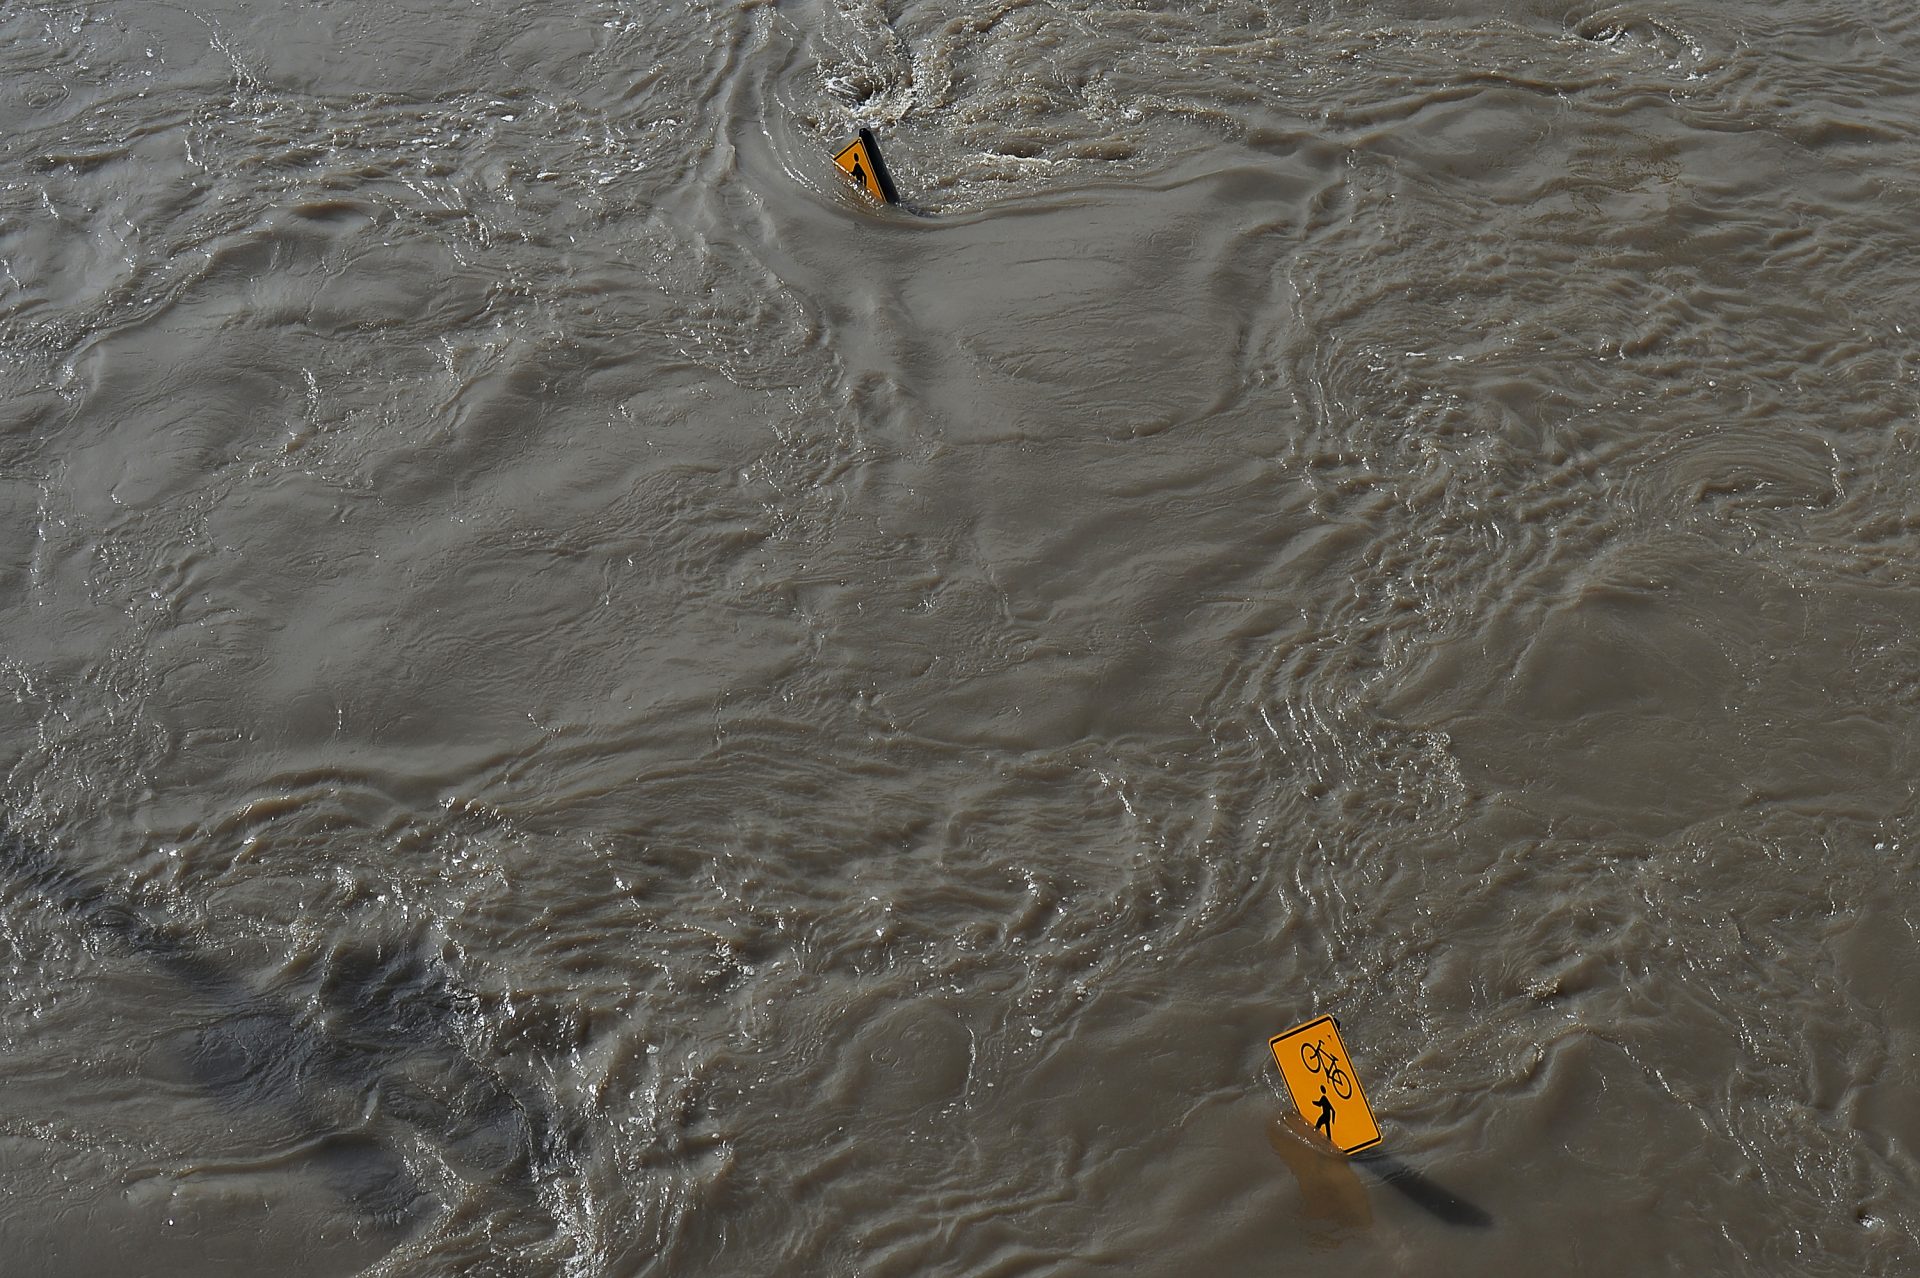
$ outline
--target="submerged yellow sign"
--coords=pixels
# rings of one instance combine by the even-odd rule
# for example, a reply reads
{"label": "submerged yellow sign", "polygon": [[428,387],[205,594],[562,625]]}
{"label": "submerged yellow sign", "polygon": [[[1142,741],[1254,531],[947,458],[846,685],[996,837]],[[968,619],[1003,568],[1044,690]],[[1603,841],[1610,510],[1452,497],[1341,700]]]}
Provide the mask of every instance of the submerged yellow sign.
{"label": "submerged yellow sign", "polygon": [[834,163],[854,180],[870,197],[888,204],[897,204],[897,195],[871,132],[863,127],[857,136],[834,156]]}
{"label": "submerged yellow sign", "polygon": [[1324,1016],[1273,1037],[1269,1044],[1289,1091],[1300,1113],[1339,1150],[1350,1155],[1378,1144],[1381,1136],[1339,1033],[1337,1022],[1330,1016]]}

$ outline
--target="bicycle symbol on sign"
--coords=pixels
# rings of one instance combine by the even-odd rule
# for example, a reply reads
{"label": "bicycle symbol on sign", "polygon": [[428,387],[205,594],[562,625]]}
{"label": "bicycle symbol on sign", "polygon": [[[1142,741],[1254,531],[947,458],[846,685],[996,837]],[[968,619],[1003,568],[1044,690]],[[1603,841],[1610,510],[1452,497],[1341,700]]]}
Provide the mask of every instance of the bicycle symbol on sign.
{"label": "bicycle symbol on sign", "polygon": [[1352,1078],[1340,1065],[1338,1055],[1325,1049],[1322,1042],[1315,1042],[1301,1046],[1301,1059],[1309,1072],[1322,1074],[1338,1096],[1344,1100],[1352,1096]]}

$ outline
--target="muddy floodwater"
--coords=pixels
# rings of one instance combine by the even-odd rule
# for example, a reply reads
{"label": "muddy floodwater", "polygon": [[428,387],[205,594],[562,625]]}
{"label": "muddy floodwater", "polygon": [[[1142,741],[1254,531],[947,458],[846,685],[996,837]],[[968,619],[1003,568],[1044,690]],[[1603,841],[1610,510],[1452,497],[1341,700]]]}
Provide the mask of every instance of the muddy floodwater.
{"label": "muddy floodwater", "polygon": [[[1905,1275],[1920,1266],[1920,8],[1886,1],[1190,0],[25,0],[0,6],[0,1272],[11,1278],[737,1278],[749,1275]],[[1267,1040],[1325,1014],[1345,1039],[1335,1089],[1297,1113]],[[903,203],[870,203],[830,160],[861,126],[878,138]],[[1358,1076],[1383,1140],[1351,1162],[1326,1146]]]}

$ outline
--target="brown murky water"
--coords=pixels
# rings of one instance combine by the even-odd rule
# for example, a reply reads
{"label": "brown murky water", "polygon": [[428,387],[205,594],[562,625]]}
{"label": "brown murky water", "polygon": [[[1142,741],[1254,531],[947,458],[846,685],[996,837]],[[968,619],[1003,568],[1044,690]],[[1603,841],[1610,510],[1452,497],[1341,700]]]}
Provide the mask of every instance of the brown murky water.
{"label": "brown murky water", "polygon": [[[1831,0],[1695,5],[978,2],[213,4],[98,0],[0,7],[0,749],[0,1269],[9,1275],[1462,1274],[1904,1274],[1920,1268],[1920,808],[1920,11]],[[1379,1160],[1332,1162],[1287,1114],[1266,1036],[1323,1011],[1339,1015],[1387,1136]],[[858,124],[878,132],[908,207],[866,207],[826,161]]]}

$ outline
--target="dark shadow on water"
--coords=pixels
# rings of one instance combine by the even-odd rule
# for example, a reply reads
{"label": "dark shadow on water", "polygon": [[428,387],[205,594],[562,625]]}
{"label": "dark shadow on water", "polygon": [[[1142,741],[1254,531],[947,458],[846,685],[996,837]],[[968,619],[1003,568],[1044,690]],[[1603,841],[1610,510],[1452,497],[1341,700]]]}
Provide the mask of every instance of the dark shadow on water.
{"label": "dark shadow on water", "polygon": [[1454,1226],[1478,1228],[1492,1227],[1494,1221],[1491,1215],[1390,1154],[1374,1152],[1356,1155],[1352,1160],[1441,1221]]}
{"label": "dark shadow on water", "polygon": [[[0,890],[29,891],[87,930],[113,938],[121,948],[174,978],[213,1013],[206,1023],[175,1040],[194,1082],[228,1110],[271,1113],[322,1139],[316,1168],[346,1203],[390,1228],[411,1229],[437,1208],[435,1200],[377,1128],[381,1122],[399,1122],[425,1138],[463,1179],[531,1205],[536,1168],[559,1151],[560,1127],[538,1093],[514,1090],[501,1075],[473,1057],[460,1038],[461,999],[438,964],[416,946],[394,943],[330,954],[312,995],[320,1014],[266,992],[207,957],[192,941],[0,822]],[[361,1119],[365,1098],[377,1095],[378,1119],[371,1125]]]}

